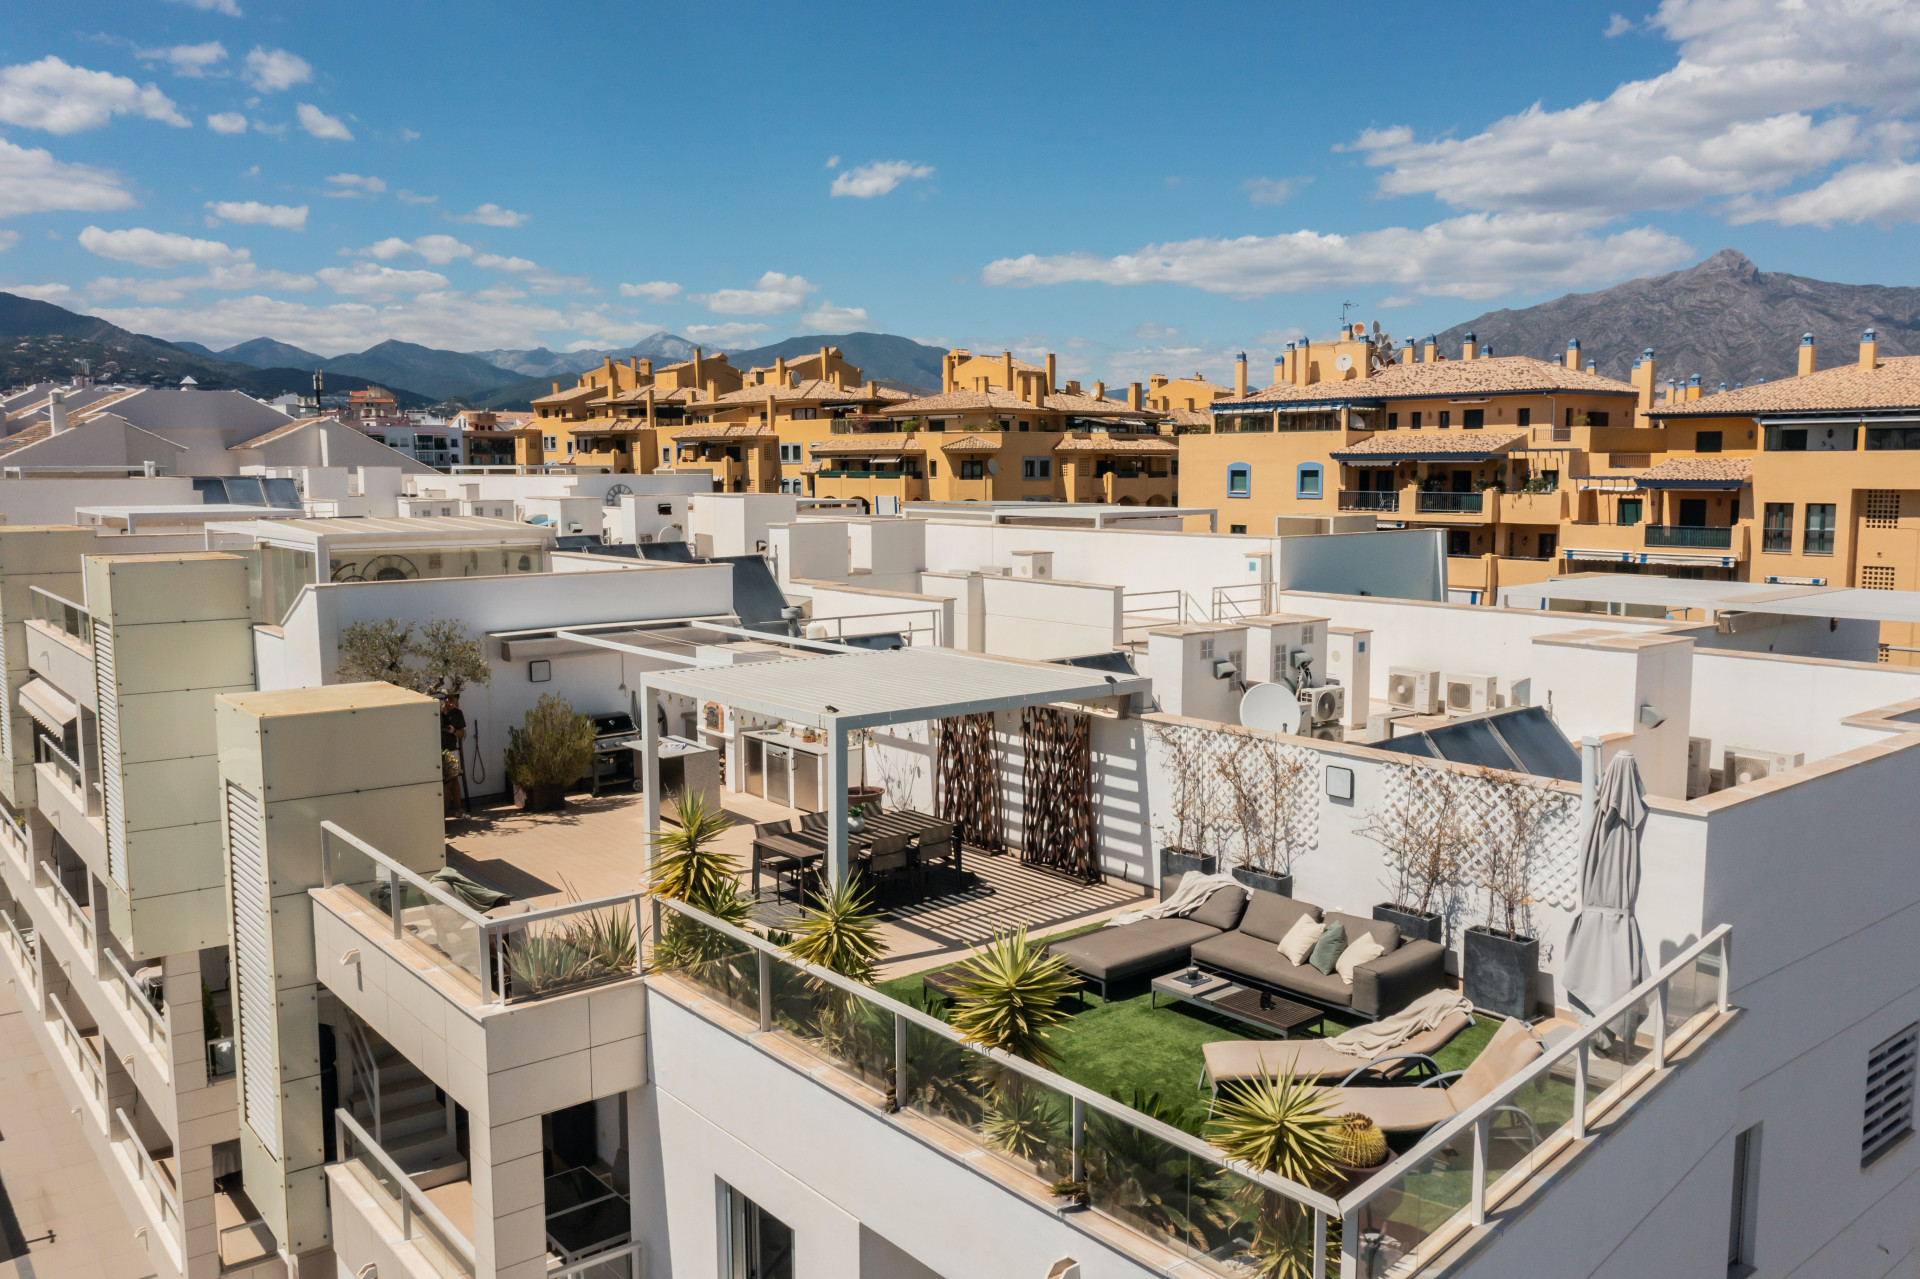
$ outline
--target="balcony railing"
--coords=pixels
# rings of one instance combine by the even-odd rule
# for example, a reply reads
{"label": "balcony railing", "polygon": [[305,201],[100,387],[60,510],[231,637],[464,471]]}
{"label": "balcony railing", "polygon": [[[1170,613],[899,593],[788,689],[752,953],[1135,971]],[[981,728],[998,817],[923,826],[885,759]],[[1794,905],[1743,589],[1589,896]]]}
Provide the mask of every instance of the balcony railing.
{"label": "balcony railing", "polygon": [[1182,625],[1186,615],[1186,595],[1181,589],[1170,588],[1165,590],[1124,592],[1122,600],[1123,634],[1157,627]]}
{"label": "balcony railing", "polygon": [[468,1279],[478,1272],[473,1245],[345,1109],[335,1109],[337,1165],[348,1167],[430,1266],[441,1279]]}
{"label": "balcony railing", "polygon": [[545,1271],[542,1279],[638,1279],[646,1273],[644,1258],[644,1244],[630,1243],[614,1249],[593,1255],[557,1269]]}
{"label": "balcony railing", "polygon": [[48,881],[49,895],[56,910],[66,921],[68,925],[82,940],[84,951],[91,956],[94,947],[95,932],[92,918],[66,887],[53,867],[42,860],[40,866]]}
{"label": "balcony railing", "polygon": [[1399,511],[1400,493],[1396,490],[1379,491],[1359,490],[1342,490],[1339,494],[1339,509],[1345,511]]}
{"label": "balcony railing", "polygon": [[90,613],[81,605],[40,587],[29,587],[32,616],[84,644],[92,645],[92,625]]}
{"label": "balcony railing", "polygon": [[1480,514],[1484,508],[1484,494],[1479,492],[1464,493],[1446,492],[1423,492],[1418,495],[1418,511],[1422,513],[1463,514]]}
{"label": "balcony railing", "polygon": [[47,1008],[54,1014],[52,1030],[55,1040],[74,1060],[74,1066],[81,1078],[83,1095],[91,1100],[92,1106],[101,1122],[105,1123],[107,1094],[102,1066],[74,1024],[56,995],[49,990],[45,996]]}
{"label": "balcony railing", "polygon": [[[1590,1139],[1590,1125],[1672,1064],[1674,1053],[1728,1011],[1728,925],[1721,925],[1486,1097],[1428,1134],[1369,1179],[1340,1198],[1236,1162],[1205,1141],[1023,1059],[966,1042],[946,1023],[830,971],[797,961],[768,941],[670,899],[655,897],[653,964],[734,1014],[871,1088],[887,1111],[907,1111],[1035,1178],[1037,1188],[1068,1180],[1083,1183],[1089,1208],[1216,1275],[1241,1274],[1276,1258],[1253,1254],[1255,1226],[1285,1230],[1301,1241],[1286,1251],[1298,1273],[1329,1274],[1330,1223],[1339,1220],[1340,1275],[1413,1275],[1570,1147]],[[1158,1211],[1141,1211],[1140,1185],[1173,1183]],[[1019,1138],[1009,1141],[1005,1117],[1017,1106]],[[1223,1203],[1234,1220],[1206,1220]],[[1208,1203],[1187,1199],[1205,1185]]]}
{"label": "balcony railing", "polygon": [[94,799],[85,784],[79,764],[69,756],[45,733],[36,731],[34,735],[35,745],[35,762],[50,765],[58,776],[63,779],[72,791],[83,812],[93,816],[97,811]]}
{"label": "balcony railing", "polygon": [[4,922],[4,935],[16,968],[37,997],[40,979],[37,957],[37,938],[24,933],[19,927],[11,911],[0,910],[0,922]]}
{"label": "balcony railing", "polygon": [[1719,527],[1647,525],[1644,530],[1646,547],[1661,547],[1716,549],[1731,549],[1733,531],[1732,527]]}
{"label": "balcony railing", "polygon": [[176,1251],[185,1244],[178,1191],[170,1176],[158,1165],[122,1109],[117,1107],[113,1110],[109,1141],[126,1152],[135,1169],[137,1183],[150,1204],[154,1222],[165,1233]]}
{"label": "balcony railing", "polygon": [[393,938],[412,937],[476,980],[483,1000],[493,1003],[517,1003],[638,976],[639,892],[550,907],[496,920],[483,916],[451,894],[330,821],[322,821],[322,887],[348,886],[391,922]]}
{"label": "balcony railing", "polygon": [[148,1044],[157,1051],[166,1066],[162,1075],[171,1076],[170,1026],[165,1012],[155,1008],[140,984],[111,947],[105,947],[106,974],[112,978],[107,984],[118,988],[120,1001],[129,1018],[140,1031]]}

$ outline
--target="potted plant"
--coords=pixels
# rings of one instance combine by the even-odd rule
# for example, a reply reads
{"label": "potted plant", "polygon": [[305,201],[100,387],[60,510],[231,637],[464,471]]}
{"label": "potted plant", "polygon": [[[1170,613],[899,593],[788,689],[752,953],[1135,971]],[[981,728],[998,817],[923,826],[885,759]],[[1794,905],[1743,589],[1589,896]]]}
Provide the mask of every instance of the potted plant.
{"label": "potted plant", "polygon": [[1228,796],[1232,829],[1238,833],[1241,860],[1230,872],[1247,887],[1291,897],[1292,865],[1300,839],[1304,806],[1313,799],[1307,789],[1308,763],[1303,756],[1278,742],[1242,731],[1243,739],[1216,766]]}
{"label": "potted plant", "polygon": [[1531,934],[1530,870],[1533,852],[1547,826],[1564,809],[1568,797],[1511,774],[1483,768],[1477,780],[1491,792],[1481,827],[1481,872],[1488,891],[1486,920],[1467,929],[1462,940],[1462,992],[1475,1006],[1504,1017],[1525,1019],[1532,1015],[1539,967],[1539,939]]}
{"label": "potted plant", "polygon": [[1391,899],[1372,908],[1373,919],[1395,923],[1405,938],[1445,943],[1444,910],[1455,887],[1470,840],[1454,775],[1441,769],[1420,765],[1403,766],[1404,791],[1368,812],[1359,832],[1382,847]]}
{"label": "potted plant", "polygon": [[882,802],[884,798],[884,789],[879,786],[864,785],[847,787],[847,800],[850,811],[854,806],[859,806],[866,810],[869,816],[878,816],[882,810]]}
{"label": "potted plant", "polygon": [[507,776],[513,787],[516,804],[528,811],[555,811],[564,805],[567,788],[583,776],[592,765],[594,733],[591,719],[574,711],[570,701],[547,693],[526,714],[522,726],[510,727],[505,759]]}
{"label": "potted plant", "polygon": [[[1224,1087],[1215,1115],[1206,1125],[1205,1137],[1231,1158],[1315,1189],[1329,1189],[1338,1178],[1337,1156],[1343,1149],[1337,1139],[1344,1130],[1343,1118],[1329,1113],[1331,1091],[1283,1073]],[[1311,1274],[1314,1249],[1313,1213],[1305,1205],[1271,1194],[1250,1181],[1237,1195],[1253,1219],[1247,1250],[1257,1275],[1302,1279]],[[1330,1233],[1339,1223],[1330,1218],[1328,1256],[1338,1254]]]}
{"label": "potted plant", "polygon": [[[1205,849],[1218,801],[1216,790],[1217,771],[1209,766],[1207,746],[1196,730],[1183,725],[1154,724],[1152,730],[1164,751],[1165,767],[1171,783],[1170,807],[1173,815],[1173,839],[1159,849],[1160,878],[1190,873],[1213,874],[1218,870],[1218,855]],[[1155,824],[1164,837],[1167,825]]]}

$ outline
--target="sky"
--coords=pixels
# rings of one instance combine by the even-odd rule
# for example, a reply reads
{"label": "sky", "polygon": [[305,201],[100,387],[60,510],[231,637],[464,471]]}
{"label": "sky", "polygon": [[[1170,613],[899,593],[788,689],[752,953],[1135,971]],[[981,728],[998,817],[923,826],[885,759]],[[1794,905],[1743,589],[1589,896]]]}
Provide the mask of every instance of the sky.
{"label": "sky", "polygon": [[222,347],[264,335],[329,356],[391,338],[460,350],[620,348],[663,329],[716,348],[756,346],[800,333],[870,330],[1028,357],[1058,351],[1065,377],[1224,376],[1240,350],[1259,367],[1292,337],[1330,335],[1343,313],[1401,337],[1439,330],[1479,314],[1681,268],[1733,246],[1765,269],[1853,283],[1920,284],[1920,5],[1899,0],[1667,0],[1651,13],[1601,3],[1348,6],[1070,4],[868,5],[365,4],[357,0],[0,0],[0,286],[161,337]]}

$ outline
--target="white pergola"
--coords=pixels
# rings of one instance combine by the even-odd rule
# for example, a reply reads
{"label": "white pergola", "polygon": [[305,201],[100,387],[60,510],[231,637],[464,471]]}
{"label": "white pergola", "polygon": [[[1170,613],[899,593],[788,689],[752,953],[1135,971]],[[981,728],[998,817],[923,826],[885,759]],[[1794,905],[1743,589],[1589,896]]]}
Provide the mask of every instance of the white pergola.
{"label": "white pergola", "polygon": [[829,801],[828,866],[834,884],[844,881],[849,866],[847,812],[848,731],[1062,702],[1089,702],[1149,693],[1152,681],[1144,677],[1115,675],[1090,668],[996,657],[933,647],[912,647],[894,650],[796,657],[773,661],[642,673],[640,678],[645,792],[650,806],[659,804],[659,730],[651,709],[656,689],[825,731],[828,747],[825,753]]}

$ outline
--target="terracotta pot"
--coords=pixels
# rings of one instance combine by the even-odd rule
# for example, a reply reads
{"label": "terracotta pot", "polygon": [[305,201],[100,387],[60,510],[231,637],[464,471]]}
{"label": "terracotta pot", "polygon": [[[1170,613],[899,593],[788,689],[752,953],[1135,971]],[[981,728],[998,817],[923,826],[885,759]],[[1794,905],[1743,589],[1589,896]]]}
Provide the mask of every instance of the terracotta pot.
{"label": "terracotta pot", "polygon": [[884,798],[884,789],[874,786],[848,787],[848,806],[863,805],[867,807],[867,815],[872,816],[877,815],[881,812]]}

